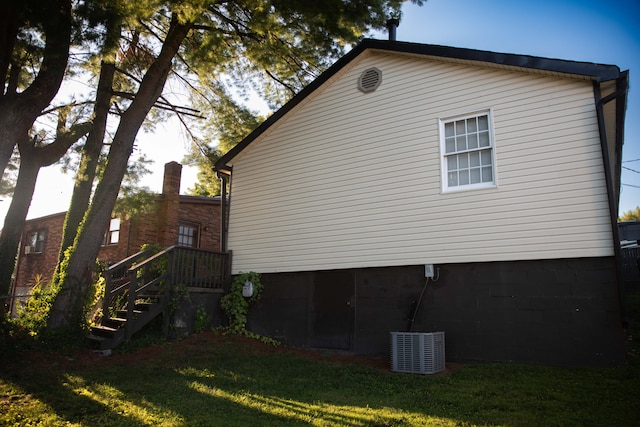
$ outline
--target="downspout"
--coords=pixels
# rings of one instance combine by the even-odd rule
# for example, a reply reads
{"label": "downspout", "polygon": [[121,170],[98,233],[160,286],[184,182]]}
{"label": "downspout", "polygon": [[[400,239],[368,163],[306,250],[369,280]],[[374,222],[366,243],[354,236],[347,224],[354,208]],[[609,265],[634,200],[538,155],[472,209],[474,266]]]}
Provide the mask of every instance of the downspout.
{"label": "downspout", "polygon": [[228,225],[229,207],[227,191],[227,182],[230,188],[231,176],[231,167],[227,169],[220,169],[216,171],[218,176],[221,181],[221,213],[220,238],[221,252],[225,253],[228,249]]}
{"label": "downspout", "polygon": [[130,250],[131,246],[130,246],[132,229],[133,225],[134,218],[129,218],[128,223],[128,227],[126,243],[125,250],[125,258],[129,257],[131,254],[130,255]]}
{"label": "downspout", "polygon": [[626,98],[628,87],[628,72],[623,72],[621,77],[616,80],[616,91],[602,98],[599,81],[594,81],[593,85],[599,136],[604,167],[605,179],[607,189],[610,218],[612,229],[613,244],[616,270],[618,295],[622,324],[627,325],[626,311],[624,305],[622,255],[617,222],[618,216],[619,190],[620,182],[618,186],[618,192],[614,192],[614,183],[609,153],[609,142],[607,136],[603,106],[613,100],[617,100],[616,111],[616,153],[618,157],[616,161],[616,167],[618,174],[621,167],[621,155],[624,130],[623,126],[624,120],[619,118],[624,115],[626,106]]}

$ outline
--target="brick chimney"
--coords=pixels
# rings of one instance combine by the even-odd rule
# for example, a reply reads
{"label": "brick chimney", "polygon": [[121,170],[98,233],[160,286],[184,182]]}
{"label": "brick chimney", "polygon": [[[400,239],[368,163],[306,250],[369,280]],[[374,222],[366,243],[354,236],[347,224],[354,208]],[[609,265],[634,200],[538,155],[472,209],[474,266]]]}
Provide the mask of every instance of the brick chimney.
{"label": "brick chimney", "polygon": [[179,195],[180,190],[182,165],[174,161],[165,164],[162,194],[167,195]]}
{"label": "brick chimney", "polygon": [[165,164],[162,194],[161,198],[159,202],[158,217],[157,242],[163,247],[168,247],[174,245],[177,241],[180,192],[181,177],[182,165],[174,161]]}

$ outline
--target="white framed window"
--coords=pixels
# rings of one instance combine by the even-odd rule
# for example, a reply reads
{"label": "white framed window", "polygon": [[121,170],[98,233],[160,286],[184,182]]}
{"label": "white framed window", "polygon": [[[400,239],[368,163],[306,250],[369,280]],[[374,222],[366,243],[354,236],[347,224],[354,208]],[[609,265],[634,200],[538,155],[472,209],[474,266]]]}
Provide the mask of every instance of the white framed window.
{"label": "white framed window", "polygon": [[40,253],[44,252],[45,238],[46,234],[45,230],[37,230],[29,234],[28,244],[29,250],[28,248],[28,253]]}
{"label": "white framed window", "polygon": [[109,227],[105,234],[103,244],[104,246],[109,245],[117,245],[119,241],[120,222],[120,218],[112,218],[109,223]]}
{"label": "white framed window", "polygon": [[195,224],[180,223],[178,229],[178,238],[177,245],[182,246],[196,248],[198,247],[199,239],[199,226]]}
{"label": "white framed window", "polygon": [[489,110],[478,113],[450,118],[440,120],[440,138],[442,158],[442,188],[443,192],[491,187],[495,187],[495,166],[494,143],[491,114]]}

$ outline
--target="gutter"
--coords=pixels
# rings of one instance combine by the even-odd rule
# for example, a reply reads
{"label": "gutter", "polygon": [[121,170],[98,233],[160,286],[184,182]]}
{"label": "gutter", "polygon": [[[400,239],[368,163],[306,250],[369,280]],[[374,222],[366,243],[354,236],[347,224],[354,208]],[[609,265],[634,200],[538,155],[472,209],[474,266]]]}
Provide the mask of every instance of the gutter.
{"label": "gutter", "polygon": [[[626,112],[626,105],[628,89],[628,71],[622,71],[616,81],[616,90],[605,98],[601,97],[600,82],[595,80],[593,84],[597,118],[607,191],[615,260],[617,280],[616,279],[621,317],[621,322],[625,327],[628,322],[624,305],[624,295],[623,291],[624,281],[622,263],[622,253],[617,222],[620,190],[620,181],[616,192],[614,188],[614,176],[621,177],[621,165],[622,147],[624,140],[624,116]],[[609,153],[609,142],[607,137],[606,124],[604,113],[604,105],[616,99],[616,130],[615,151],[616,157],[615,172],[612,168]]]}

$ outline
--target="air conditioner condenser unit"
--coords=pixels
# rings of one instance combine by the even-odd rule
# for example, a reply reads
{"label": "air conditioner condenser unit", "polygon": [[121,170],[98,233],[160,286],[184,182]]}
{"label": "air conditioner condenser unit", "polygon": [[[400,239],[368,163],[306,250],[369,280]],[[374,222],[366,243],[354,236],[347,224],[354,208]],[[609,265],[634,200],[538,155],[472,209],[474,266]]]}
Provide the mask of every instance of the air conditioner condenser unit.
{"label": "air conditioner condenser unit", "polygon": [[395,372],[425,374],[432,374],[440,372],[445,369],[445,337],[444,332],[432,332],[428,333],[416,332],[391,332],[391,370]]}

